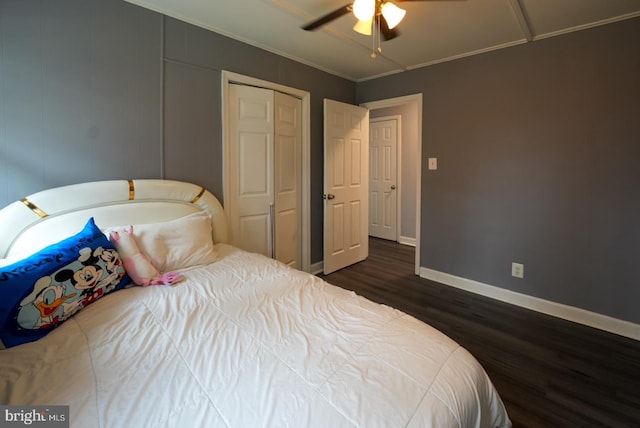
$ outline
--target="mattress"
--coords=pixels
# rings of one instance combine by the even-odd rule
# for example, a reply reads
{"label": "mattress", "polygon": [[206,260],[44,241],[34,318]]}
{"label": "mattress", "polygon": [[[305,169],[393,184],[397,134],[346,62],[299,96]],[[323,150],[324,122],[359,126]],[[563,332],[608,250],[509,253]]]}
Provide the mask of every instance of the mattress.
{"label": "mattress", "polygon": [[214,263],[184,271],[185,281],[173,286],[134,287],[112,293],[83,310],[41,340],[0,351],[0,404],[23,404],[69,405],[71,427],[502,427],[512,426],[501,400],[483,368],[463,347],[432,327],[396,309],[381,305],[266,257],[223,244],[215,244],[220,258]]}

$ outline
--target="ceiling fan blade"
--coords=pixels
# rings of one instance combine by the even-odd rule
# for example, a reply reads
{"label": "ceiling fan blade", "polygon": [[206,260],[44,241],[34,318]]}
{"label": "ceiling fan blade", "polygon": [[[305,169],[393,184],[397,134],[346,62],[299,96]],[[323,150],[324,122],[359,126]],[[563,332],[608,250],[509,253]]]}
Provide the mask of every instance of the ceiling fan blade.
{"label": "ceiling fan blade", "polygon": [[350,3],[323,16],[301,27],[303,30],[310,31],[314,30],[348,13],[352,11],[352,4]]}
{"label": "ceiling fan blade", "polygon": [[399,36],[399,32],[397,28],[391,29],[390,29],[386,20],[383,15],[380,15],[380,32],[384,40],[387,41],[391,40]]}

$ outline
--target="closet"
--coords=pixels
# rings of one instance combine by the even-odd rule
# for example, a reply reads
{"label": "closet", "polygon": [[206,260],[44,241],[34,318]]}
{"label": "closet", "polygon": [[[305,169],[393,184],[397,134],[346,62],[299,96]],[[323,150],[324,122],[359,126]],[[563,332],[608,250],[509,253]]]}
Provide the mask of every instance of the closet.
{"label": "closet", "polygon": [[227,173],[229,194],[225,194],[225,208],[229,218],[231,244],[248,251],[257,252],[276,259],[295,268],[301,268],[301,191],[302,149],[301,100],[293,96],[269,89],[230,83],[229,88],[227,131],[229,138],[228,153],[224,153]]}

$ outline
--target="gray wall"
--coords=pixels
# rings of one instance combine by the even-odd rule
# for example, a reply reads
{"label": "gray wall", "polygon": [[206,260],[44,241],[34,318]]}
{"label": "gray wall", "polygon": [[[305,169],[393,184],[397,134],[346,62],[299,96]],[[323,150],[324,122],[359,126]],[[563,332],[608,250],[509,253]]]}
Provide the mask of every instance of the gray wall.
{"label": "gray wall", "polygon": [[370,111],[370,119],[397,115],[401,116],[401,151],[400,155],[402,172],[401,177],[400,199],[401,203],[401,225],[400,236],[408,238],[416,239],[416,209],[417,175],[417,155],[418,143],[417,122],[418,110],[415,103],[410,103],[396,106],[376,109]]}
{"label": "gray wall", "polygon": [[[640,317],[640,123],[640,19],[636,18],[358,84],[358,102],[424,92],[421,229],[421,266],[503,288],[638,323]],[[511,278],[511,261],[525,264],[525,279]],[[427,171],[426,158],[438,157],[438,171]]]}
{"label": "gray wall", "polygon": [[58,1],[0,0],[0,207],[42,189],[85,181],[118,178],[158,178],[160,171],[161,112],[160,105],[160,32],[161,16],[120,1],[100,1],[70,0]]}
{"label": "gray wall", "polygon": [[355,83],[213,33],[118,0],[23,0],[0,0],[0,207],[35,192],[51,187],[93,180],[138,178],[164,178],[191,181],[206,187],[222,198],[221,71],[226,70],[308,91],[311,95],[311,263],[322,261],[323,186],[322,99],[328,98],[351,103],[355,101]]}

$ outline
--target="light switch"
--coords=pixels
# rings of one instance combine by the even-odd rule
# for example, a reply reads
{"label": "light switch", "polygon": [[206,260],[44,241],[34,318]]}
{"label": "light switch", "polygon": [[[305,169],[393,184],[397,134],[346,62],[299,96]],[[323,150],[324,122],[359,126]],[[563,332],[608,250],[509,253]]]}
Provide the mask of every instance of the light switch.
{"label": "light switch", "polygon": [[431,170],[437,170],[437,158],[428,158],[428,169]]}

